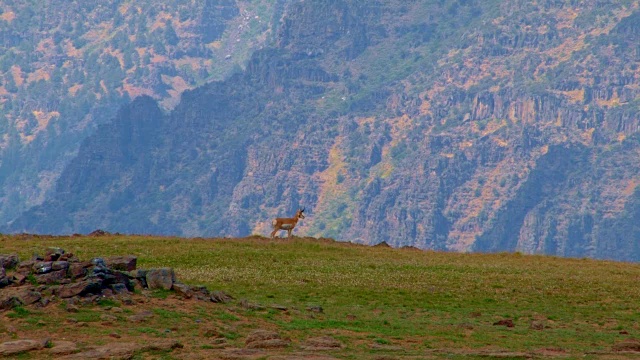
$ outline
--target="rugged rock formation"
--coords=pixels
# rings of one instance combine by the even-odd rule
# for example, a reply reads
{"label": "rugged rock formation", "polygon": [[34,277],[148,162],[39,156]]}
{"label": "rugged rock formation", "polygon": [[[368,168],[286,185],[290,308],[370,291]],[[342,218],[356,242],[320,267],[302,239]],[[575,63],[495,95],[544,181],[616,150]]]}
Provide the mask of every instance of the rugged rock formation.
{"label": "rugged rock formation", "polygon": [[167,109],[173,108],[179,101],[182,92],[212,79],[221,79],[245,62],[252,51],[263,44],[272,26],[278,23],[279,18],[272,18],[273,1],[252,1],[249,7],[245,1],[219,0],[198,1],[170,0],[161,3],[107,0],[99,3],[86,3],[78,1],[39,3],[3,2],[0,9],[0,115],[3,121],[0,127],[0,224],[15,219],[23,211],[42,202],[55,188],[56,181],[78,150],[80,143],[100,125],[112,119],[120,106],[141,95],[153,96]]}
{"label": "rugged rock formation", "polygon": [[82,261],[60,248],[49,248],[44,258],[36,255],[34,259],[18,262],[17,255],[0,254],[0,259],[15,259],[7,269],[0,265],[0,288],[4,288],[0,293],[0,311],[20,306],[36,305],[44,307],[57,299],[77,299],[67,303],[72,305],[81,298],[90,303],[105,297],[123,297],[128,298],[135,288],[173,290],[182,297],[215,302],[226,302],[234,298],[221,291],[210,292],[205,287],[185,285],[176,280],[175,274],[172,268],[136,269],[137,258],[131,255],[106,258],[95,258],[88,261]]}
{"label": "rugged rock formation", "polygon": [[270,218],[291,214],[300,205],[305,205],[309,214],[295,231],[364,243],[462,251],[513,251],[634,260],[640,259],[638,178],[640,77],[638,71],[640,41],[634,21],[640,11],[634,6],[611,1],[535,3],[515,0],[498,4],[478,1],[371,1],[334,0],[326,2],[294,1],[284,7],[284,18],[271,46],[255,53],[244,70],[227,79],[185,93],[175,111],[164,115],[150,98],[139,98],[121,110],[117,118],[85,141],[77,158],[67,168],[51,198],[12,223],[4,230],[67,233],[88,231],[98,226],[111,231],[199,236],[236,236],[268,232]]}

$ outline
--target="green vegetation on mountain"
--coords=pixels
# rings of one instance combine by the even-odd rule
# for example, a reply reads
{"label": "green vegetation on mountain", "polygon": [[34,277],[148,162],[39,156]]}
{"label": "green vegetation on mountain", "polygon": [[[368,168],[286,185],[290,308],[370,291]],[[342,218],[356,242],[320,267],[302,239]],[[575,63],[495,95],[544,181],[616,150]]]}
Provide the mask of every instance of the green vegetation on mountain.
{"label": "green vegetation on mountain", "polygon": [[333,0],[320,2],[294,1],[279,3],[282,16],[265,47],[255,52],[242,70],[225,79],[185,92],[179,105],[166,114],[145,97],[123,108],[115,120],[90,136],[58,181],[56,191],[41,204],[22,215],[3,230],[64,233],[86,232],[99,228],[132,233],[181,234],[189,236],[238,236],[269,233],[270,218],[292,214],[298,206],[307,206],[308,217],[295,229],[300,234],[333,237],[363,243],[465,251],[510,251],[631,260],[639,260],[637,202],[640,107],[638,1],[560,1],[554,2],[506,1],[370,1]]}

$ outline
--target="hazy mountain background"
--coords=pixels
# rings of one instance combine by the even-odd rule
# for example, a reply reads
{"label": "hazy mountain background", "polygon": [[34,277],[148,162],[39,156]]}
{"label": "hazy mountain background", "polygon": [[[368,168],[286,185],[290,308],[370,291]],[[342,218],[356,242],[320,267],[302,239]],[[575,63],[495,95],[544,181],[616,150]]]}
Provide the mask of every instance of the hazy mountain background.
{"label": "hazy mountain background", "polygon": [[236,2],[232,0],[180,1],[48,1],[9,0],[0,2],[0,119],[0,206],[0,223],[16,219],[24,210],[41,203],[54,192],[56,181],[69,161],[76,156],[80,143],[100,125],[107,122],[115,116],[119,107],[142,95],[148,95],[157,100],[163,110],[170,110],[178,103],[182,92],[213,80],[219,80],[240,69],[254,49],[264,45],[274,21],[272,17],[283,6],[274,0]]}
{"label": "hazy mountain background", "polygon": [[[1,17],[3,45],[10,49],[2,55],[4,135],[2,151],[3,231],[57,233],[87,232],[99,227],[110,231],[197,236],[239,236],[255,233],[267,234],[271,217],[286,215],[305,205],[308,215],[295,231],[299,234],[335,237],[342,240],[457,251],[512,251],[634,260],[640,260],[640,134],[640,8],[639,1],[528,1],[418,0],[230,1],[173,1],[171,5],[145,5],[125,1],[90,7],[70,2],[61,9],[53,2],[41,7],[31,3],[5,3]],[[23,9],[31,9],[33,14],[20,22]],[[66,27],[65,20],[73,14],[79,16]],[[147,38],[148,45],[138,46],[138,38]]]}

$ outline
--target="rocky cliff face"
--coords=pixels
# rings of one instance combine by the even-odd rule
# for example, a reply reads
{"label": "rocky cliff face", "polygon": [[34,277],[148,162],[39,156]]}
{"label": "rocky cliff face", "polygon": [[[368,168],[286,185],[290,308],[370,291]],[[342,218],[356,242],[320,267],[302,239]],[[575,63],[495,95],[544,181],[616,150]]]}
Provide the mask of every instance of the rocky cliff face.
{"label": "rocky cliff face", "polygon": [[174,111],[163,116],[150,99],[137,99],[110,124],[86,141],[79,154],[60,179],[54,196],[10,225],[10,231],[83,232],[102,226],[113,231],[190,235],[242,235],[268,232],[271,217],[291,213],[299,206],[306,206],[309,214],[296,231],[373,244],[383,241],[393,245],[460,251],[509,251],[640,260],[638,222],[639,88],[640,39],[636,20],[640,11],[636,2],[591,1],[554,3],[457,1],[333,1],[323,2],[294,1],[282,7],[283,19],[270,47],[255,53],[244,72],[186,93]]}
{"label": "rocky cliff face", "polygon": [[15,218],[26,209],[42,203],[54,189],[58,178],[70,160],[77,154],[80,143],[100,125],[109,121],[115,116],[119,107],[142,95],[152,96],[165,110],[173,108],[179,101],[181,93],[213,79],[222,79],[247,60],[252,50],[263,44],[276,19],[272,19],[274,4],[270,0],[251,2],[257,8],[247,9],[245,1],[215,0],[199,1],[173,0],[156,3],[149,1],[105,1],[93,3],[72,1],[39,3],[20,1],[4,1],[0,7],[0,116],[3,120],[0,125],[0,224]]}

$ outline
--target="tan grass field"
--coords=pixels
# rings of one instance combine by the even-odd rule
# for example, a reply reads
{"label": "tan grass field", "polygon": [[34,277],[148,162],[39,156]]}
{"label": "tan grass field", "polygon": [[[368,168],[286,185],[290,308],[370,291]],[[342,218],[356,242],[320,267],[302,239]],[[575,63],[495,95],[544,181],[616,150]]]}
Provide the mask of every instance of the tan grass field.
{"label": "tan grass field", "polygon": [[[328,336],[343,344],[342,349],[322,351],[324,358],[354,359],[495,358],[637,358],[640,353],[628,352],[640,335],[640,264],[509,254],[462,254],[363,246],[323,239],[301,238],[271,240],[260,237],[237,239],[189,239],[143,236],[73,237],[41,238],[6,236],[0,239],[0,253],[18,253],[23,260],[52,246],[61,247],[82,259],[130,254],[138,256],[138,268],[173,267],[180,281],[193,285],[202,284],[213,290],[223,290],[237,299],[229,304],[217,304],[180,298],[171,293],[138,292],[136,306],[113,303],[82,307],[79,313],[67,313],[61,300],[42,309],[30,308],[0,313],[0,342],[18,338],[48,336],[53,340],[74,339],[81,348],[121,341],[143,342],[156,338],[178,339],[185,347],[168,352],[136,354],[134,358],[182,359],[187,358],[253,358],[257,359],[310,358],[321,353],[305,351],[304,346],[309,337]],[[282,349],[263,350],[255,353],[243,352],[246,337],[255,329],[271,329],[291,340],[291,345]],[[148,322],[131,324],[125,316],[149,309],[155,314]],[[114,307],[122,308],[115,322],[100,321],[100,314],[112,312]],[[46,351],[22,354],[20,358],[47,358]],[[243,299],[264,308],[250,309],[240,304]],[[494,324],[500,320],[513,320],[513,328]],[[322,313],[307,309],[322,306]]]}

